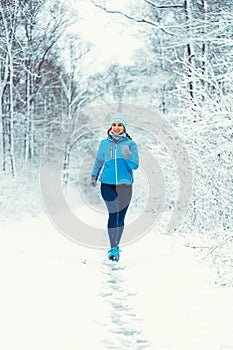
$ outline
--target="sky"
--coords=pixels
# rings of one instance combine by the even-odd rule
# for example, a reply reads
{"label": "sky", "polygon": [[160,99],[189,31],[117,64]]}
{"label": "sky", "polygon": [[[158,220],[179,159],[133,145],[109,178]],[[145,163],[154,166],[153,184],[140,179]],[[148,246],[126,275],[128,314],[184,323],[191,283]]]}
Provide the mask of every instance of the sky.
{"label": "sky", "polygon": [[[91,55],[95,60],[94,67],[98,66],[99,69],[106,69],[106,65],[111,63],[128,64],[132,63],[132,54],[135,48],[143,48],[144,44],[142,39],[136,29],[141,28],[136,24],[130,21],[119,15],[109,14],[100,9],[96,8],[89,0],[70,0],[73,8],[76,9],[78,14],[77,21],[72,27],[72,31],[79,33],[84,41],[91,42],[94,46],[91,51]],[[124,3],[125,7],[130,2],[126,0]],[[114,8],[119,10],[119,6]],[[110,3],[114,5],[114,1]]]}

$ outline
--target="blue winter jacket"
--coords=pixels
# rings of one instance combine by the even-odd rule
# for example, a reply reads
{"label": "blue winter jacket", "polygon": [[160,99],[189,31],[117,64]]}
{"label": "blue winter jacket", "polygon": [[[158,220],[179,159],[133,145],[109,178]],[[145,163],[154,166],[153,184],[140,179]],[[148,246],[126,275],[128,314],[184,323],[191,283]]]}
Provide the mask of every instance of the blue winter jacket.
{"label": "blue winter jacket", "polygon": [[[97,180],[99,178],[100,182],[107,184],[113,184],[117,185],[122,184],[132,184],[134,180],[133,174],[133,170],[137,169],[139,165],[139,161],[137,145],[134,141],[130,139],[126,136],[123,137],[117,142],[114,141],[111,136],[109,136],[100,142],[99,147],[94,165],[92,171],[92,176],[95,176]],[[127,145],[132,155],[128,158],[124,158],[122,151],[122,145]]]}

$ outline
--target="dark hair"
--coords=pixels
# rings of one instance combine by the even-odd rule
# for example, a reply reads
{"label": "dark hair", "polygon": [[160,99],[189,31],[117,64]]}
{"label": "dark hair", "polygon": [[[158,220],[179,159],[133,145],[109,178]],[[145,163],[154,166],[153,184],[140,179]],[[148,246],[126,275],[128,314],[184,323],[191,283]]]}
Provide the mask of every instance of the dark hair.
{"label": "dark hair", "polygon": [[[126,131],[124,127],[124,132],[128,138],[132,140],[132,138]],[[112,127],[110,127],[107,131],[108,136],[109,134],[112,129]]]}

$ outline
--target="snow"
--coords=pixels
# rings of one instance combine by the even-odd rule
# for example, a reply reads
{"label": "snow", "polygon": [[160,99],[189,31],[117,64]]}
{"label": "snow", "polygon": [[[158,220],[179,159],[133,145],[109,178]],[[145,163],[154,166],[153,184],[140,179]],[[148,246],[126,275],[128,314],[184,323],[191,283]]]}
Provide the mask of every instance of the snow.
{"label": "snow", "polygon": [[120,263],[111,263],[106,259],[107,251],[87,248],[72,242],[57,232],[45,214],[40,217],[28,219],[11,225],[1,224],[0,247],[0,348],[5,350],[22,349],[67,350],[80,349],[125,349],[140,350],[145,349],[188,350],[233,350],[233,334],[232,330],[233,316],[233,289],[212,287],[210,283],[213,277],[213,270],[203,263],[198,263],[192,249],[185,246],[185,240],[182,236],[156,234],[152,231],[133,244],[123,247]]}

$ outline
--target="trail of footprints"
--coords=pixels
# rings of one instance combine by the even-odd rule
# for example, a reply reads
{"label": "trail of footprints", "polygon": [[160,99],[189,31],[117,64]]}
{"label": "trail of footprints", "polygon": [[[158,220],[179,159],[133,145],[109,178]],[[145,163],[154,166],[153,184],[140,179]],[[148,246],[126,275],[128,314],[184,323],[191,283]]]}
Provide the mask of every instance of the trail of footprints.
{"label": "trail of footprints", "polygon": [[118,263],[116,264],[112,262],[104,262],[100,271],[105,275],[104,283],[101,292],[99,293],[99,297],[103,298],[104,302],[108,303],[109,314],[105,316],[105,323],[101,326],[105,327],[107,336],[102,340],[107,350],[122,350],[126,349],[137,350],[142,350],[149,349],[149,344],[143,333],[143,319],[140,318],[135,309],[133,302],[133,298],[136,293],[128,291],[124,278],[124,269],[126,268]]}

